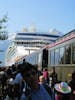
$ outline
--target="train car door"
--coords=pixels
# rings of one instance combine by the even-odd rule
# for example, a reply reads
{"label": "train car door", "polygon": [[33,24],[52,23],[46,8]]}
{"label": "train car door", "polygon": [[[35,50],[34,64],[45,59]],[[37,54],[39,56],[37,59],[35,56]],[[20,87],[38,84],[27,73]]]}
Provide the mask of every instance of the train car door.
{"label": "train car door", "polygon": [[47,49],[43,49],[42,62],[42,69],[48,66],[48,50]]}

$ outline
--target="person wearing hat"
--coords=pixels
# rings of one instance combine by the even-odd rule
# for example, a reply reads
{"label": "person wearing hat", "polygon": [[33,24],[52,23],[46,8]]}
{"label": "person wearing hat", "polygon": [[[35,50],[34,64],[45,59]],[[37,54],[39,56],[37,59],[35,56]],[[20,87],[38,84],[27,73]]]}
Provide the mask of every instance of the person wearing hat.
{"label": "person wearing hat", "polygon": [[56,93],[56,100],[70,100],[71,87],[65,82],[60,82],[62,83],[57,83],[54,85],[54,89]]}
{"label": "person wearing hat", "polygon": [[72,91],[71,92],[71,97],[70,95],[71,100],[75,100],[75,70],[72,74],[72,78],[70,82],[69,81],[69,86],[70,86]]}

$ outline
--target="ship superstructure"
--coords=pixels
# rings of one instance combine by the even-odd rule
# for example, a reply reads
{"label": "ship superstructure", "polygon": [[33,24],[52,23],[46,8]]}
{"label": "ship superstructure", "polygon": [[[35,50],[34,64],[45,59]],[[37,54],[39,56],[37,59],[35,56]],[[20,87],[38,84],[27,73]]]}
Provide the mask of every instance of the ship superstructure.
{"label": "ship superstructure", "polygon": [[45,33],[35,32],[34,33],[28,32],[23,33],[25,32],[21,33],[17,33],[14,40],[14,43],[20,46],[24,46],[30,48],[28,47],[33,47],[40,48],[44,47],[44,46],[49,44],[55,42],[55,40],[60,36],[56,34]]}
{"label": "ship superstructure", "polygon": [[56,34],[49,33],[43,32],[19,32],[21,33],[17,32],[19,33],[14,33],[16,34],[12,41],[13,41],[12,45],[9,46],[7,50],[6,57],[6,64],[7,66],[15,63],[20,57],[29,55],[30,54],[33,52],[34,52],[42,48],[47,45],[52,43],[56,41],[55,40],[60,36],[60,33]]}

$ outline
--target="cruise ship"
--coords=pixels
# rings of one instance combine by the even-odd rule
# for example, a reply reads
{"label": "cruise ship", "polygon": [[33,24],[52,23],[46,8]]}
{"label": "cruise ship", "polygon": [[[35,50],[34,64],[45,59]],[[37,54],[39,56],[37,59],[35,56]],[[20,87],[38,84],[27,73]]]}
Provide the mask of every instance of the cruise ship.
{"label": "cruise ship", "polygon": [[6,66],[13,64],[19,59],[24,56],[26,56],[32,53],[32,52],[36,52],[35,51],[40,49],[47,45],[52,43],[56,41],[57,38],[61,36],[62,35],[58,32],[55,33],[57,34],[55,34],[54,30],[53,33],[51,32],[52,33],[48,32],[50,33],[44,32],[20,32],[16,33],[15,38],[14,36],[12,45],[9,46],[7,50],[6,57]]}
{"label": "cruise ship", "polygon": [[6,61],[5,65],[7,66],[11,66],[13,64],[20,58],[26,55],[27,57],[28,51],[26,51],[24,46],[18,46],[13,43],[10,45],[9,46],[6,53]]}
{"label": "cruise ship", "polygon": [[6,64],[5,65],[6,59],[6,54],[9,44],[10,46],[12,42],[9,40],[0,40],[0,67],[4,67]]}
{"label": "cruise ship", "polygon": [[60,36],[59,33],[55,34],[43,32],[20,32],[22,33],[17,33],[14,40],[14,43],[18,45],[19,46],[24,46],[28,49],[33,49],[31,48],[35,49],[35,48],[39,49],[45,46],[46,45],[50,44],[54,42],[55,42],[56,39]]}

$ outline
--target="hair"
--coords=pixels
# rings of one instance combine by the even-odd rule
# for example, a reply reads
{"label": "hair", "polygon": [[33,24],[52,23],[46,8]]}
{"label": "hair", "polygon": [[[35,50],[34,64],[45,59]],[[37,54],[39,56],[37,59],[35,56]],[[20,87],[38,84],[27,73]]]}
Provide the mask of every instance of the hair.
{"label": "hair", "polygon": [[22,70],[22,64],[18,64],[17,68],[18,72],[22,72],[23,68]]}
{"label": "hair", "polygon": [[26,61],[23,65],[22,63],[22,69],[21,73],[23,77],[26,71],[27,72],[31,70],[32,69],[34,69],[37,73],[37,68],[33,65],[27,62]]}
{"label": "hair", "polygon": [[7,71],[7,75],[12,75],[12,72],[10,68],[8,68]]}

